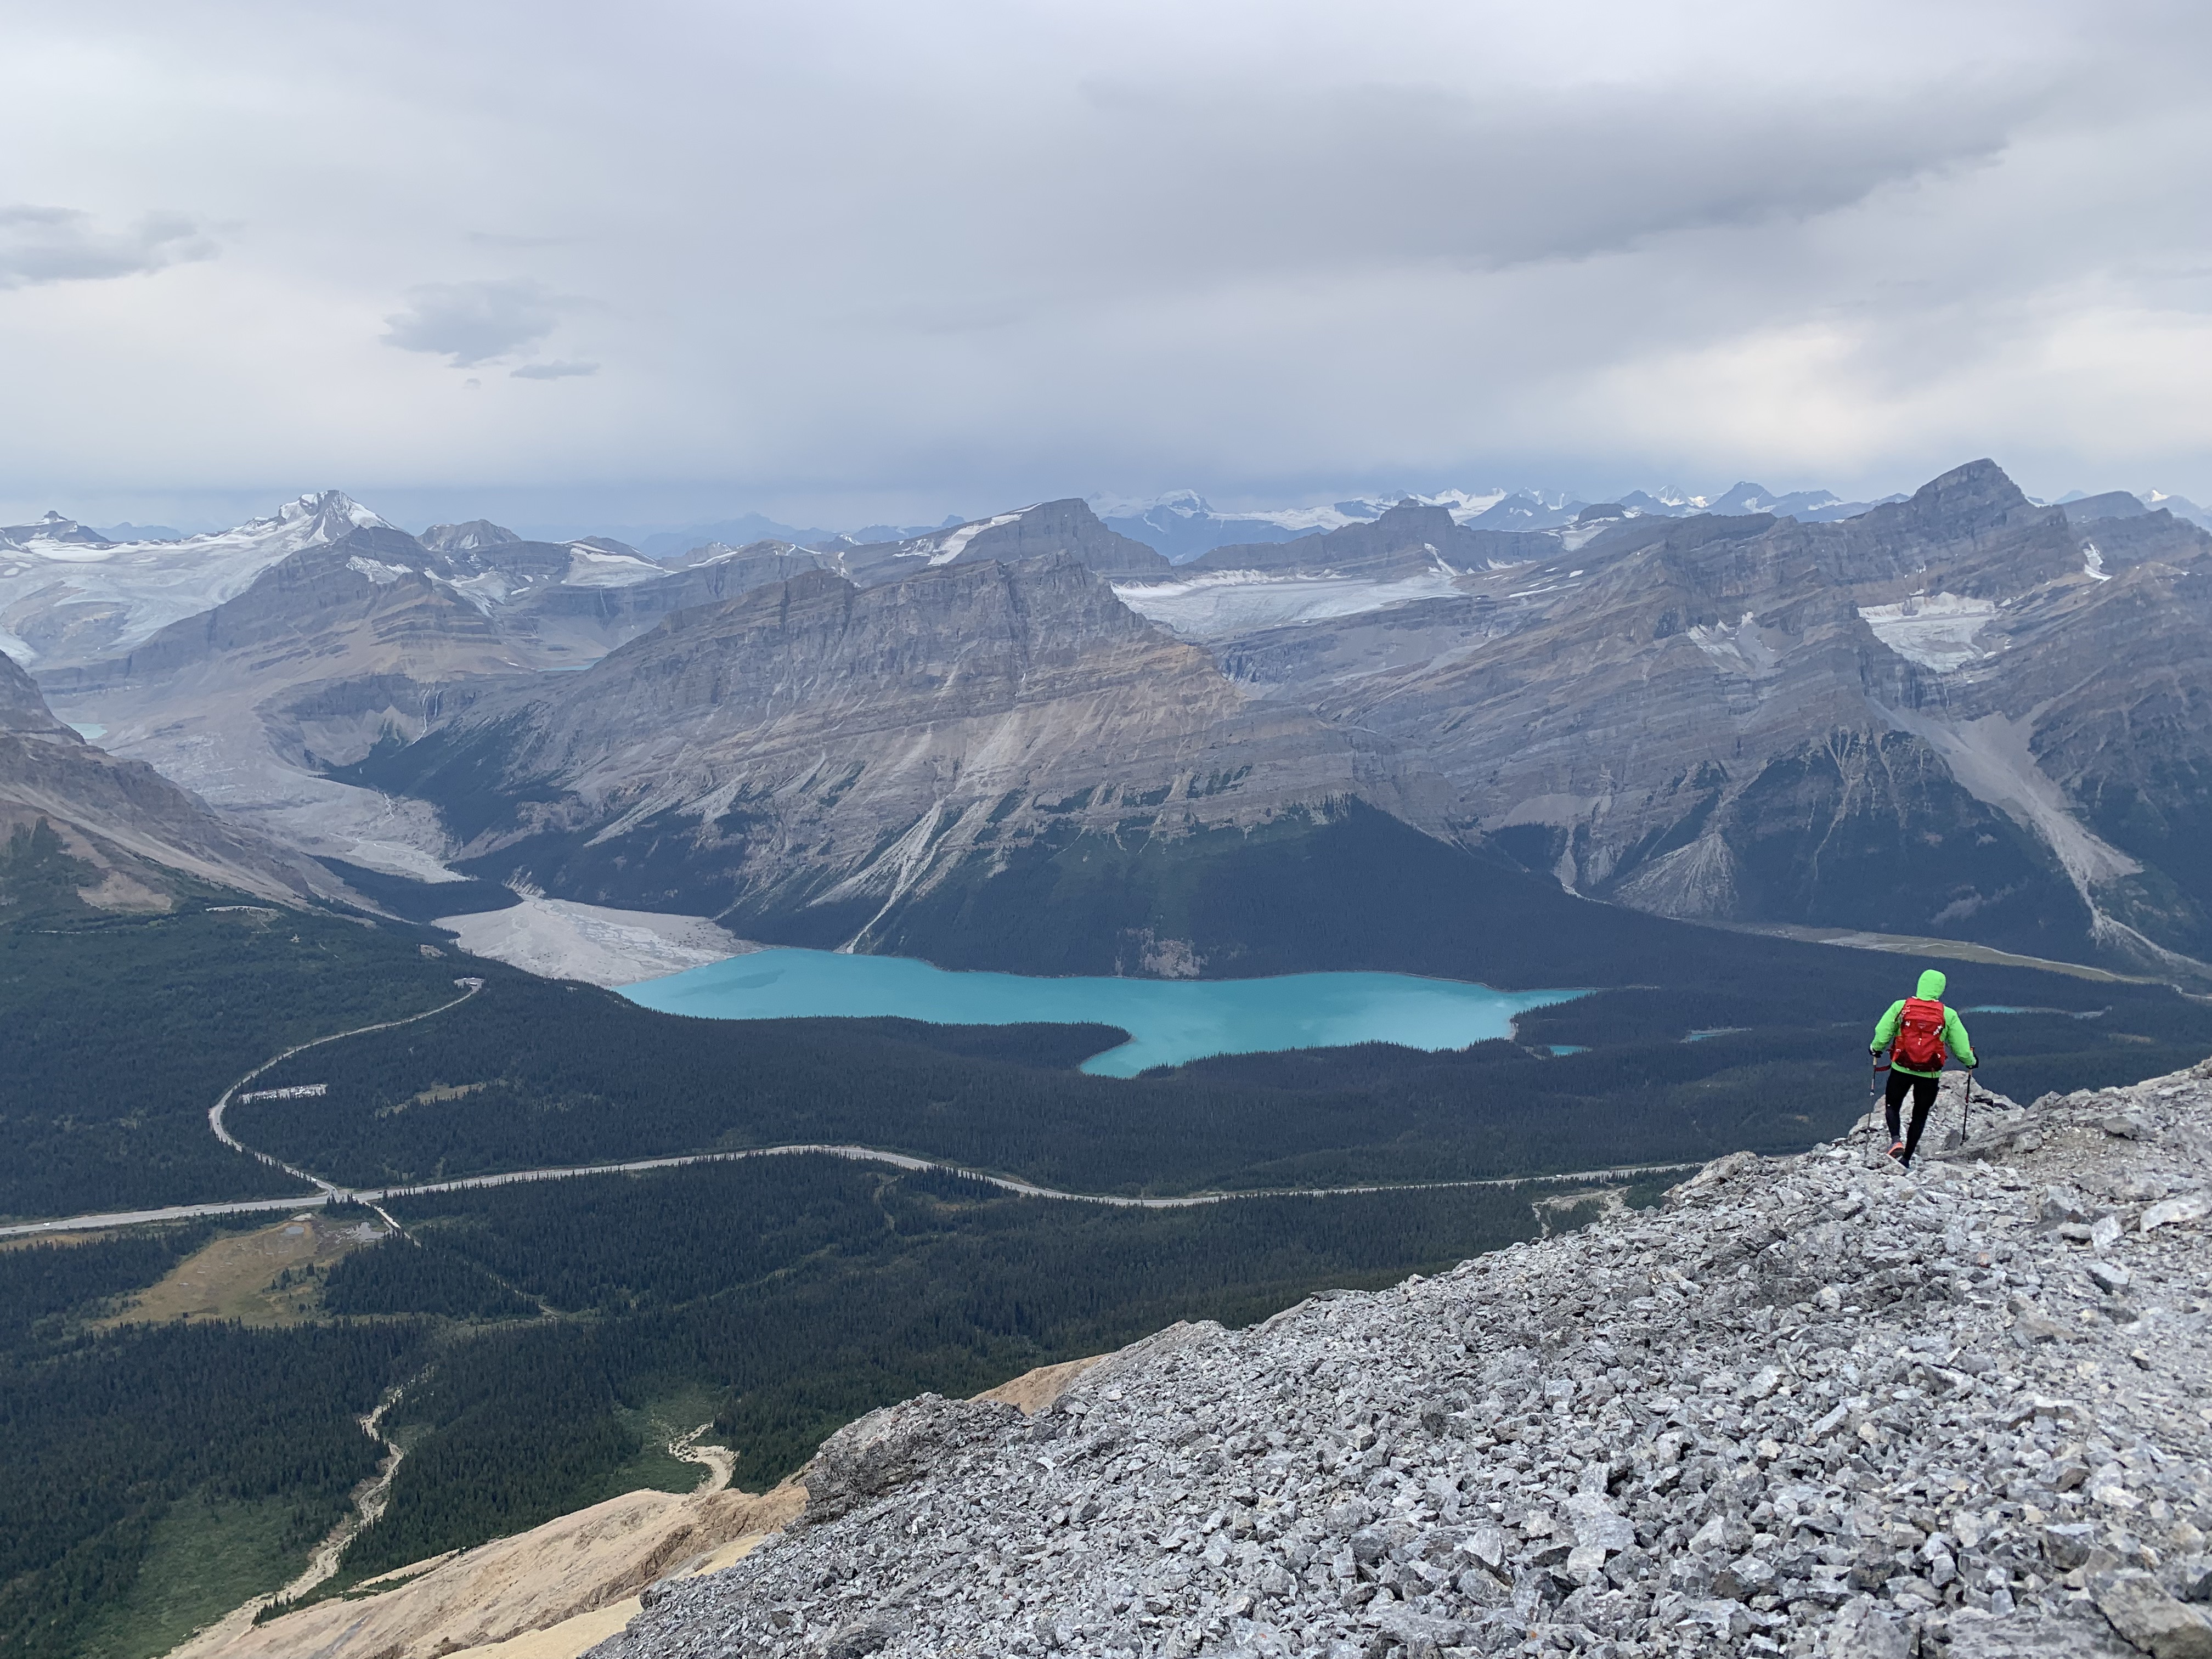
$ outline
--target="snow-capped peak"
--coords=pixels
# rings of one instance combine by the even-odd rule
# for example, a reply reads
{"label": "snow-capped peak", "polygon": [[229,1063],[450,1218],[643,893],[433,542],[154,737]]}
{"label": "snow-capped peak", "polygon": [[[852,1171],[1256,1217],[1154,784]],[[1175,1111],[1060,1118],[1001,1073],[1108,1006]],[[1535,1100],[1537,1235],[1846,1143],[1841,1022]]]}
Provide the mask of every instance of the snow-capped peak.
{"label": "snow-capped peak", "polygon": [[[281,507],[270,518],[255,520],[227,534],[234,536],[252,530],[312,524],[317,531],[334,531],[342,537],[341,524],[355,528],[398,528],[337,489],[307,493]],[[336,536],[324,536],[321,539],[335,539]]]}
{"label": "snow-capped peak", "polygon": [[102,606],[109,611],[108,631],[82,635],[105,650],[129,649],[177,620],[210,610],[243,592],[264,570],[304,549],[337,542],[361,529],[394,529],[384,519],[337,489],[307,493],[279,507],[275,513],[228,530],[168,541],[112,543],[54,514],[0,543],[0,611],[35,595],[41,613],[66,606]]}

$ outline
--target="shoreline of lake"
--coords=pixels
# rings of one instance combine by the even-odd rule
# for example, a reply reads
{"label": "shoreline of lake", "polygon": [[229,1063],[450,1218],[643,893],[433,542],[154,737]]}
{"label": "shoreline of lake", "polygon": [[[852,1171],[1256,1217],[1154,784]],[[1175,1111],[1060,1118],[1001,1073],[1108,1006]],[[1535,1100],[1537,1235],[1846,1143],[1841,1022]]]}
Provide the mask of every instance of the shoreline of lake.
{"label": "shoreline of lake", "polygon": [[1510,1036],[1518,1014],[1588,994],[1586,990],[1501,991],[1470,982],[1362,969],[1233,980],[1045,977],[942,969],[918,959],[775,947],[617,988],[619,995],[659,1012],[698,1018],[744,1018],[897,1017],[947,1024],[1101,1024],[1127,1030],[1131,1040],[1085,1061],[1081,1069],[1093,1075],[1130,1077],[1147,1069],[1213,1055],[1388,1042],[1435,1052]]}

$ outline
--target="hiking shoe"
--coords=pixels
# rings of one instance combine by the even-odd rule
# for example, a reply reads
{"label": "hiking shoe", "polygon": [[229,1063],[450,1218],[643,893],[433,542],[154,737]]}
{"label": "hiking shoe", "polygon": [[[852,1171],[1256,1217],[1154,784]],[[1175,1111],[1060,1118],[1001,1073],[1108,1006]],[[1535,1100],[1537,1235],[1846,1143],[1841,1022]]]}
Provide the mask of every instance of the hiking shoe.
{"label": "hiking shoe", "polygon": [[1905,1160],[1905,1142],[1901,1139],[1894,1141],[1887,1152],[1887,1156],[1891,1159],[1903,1164]]}

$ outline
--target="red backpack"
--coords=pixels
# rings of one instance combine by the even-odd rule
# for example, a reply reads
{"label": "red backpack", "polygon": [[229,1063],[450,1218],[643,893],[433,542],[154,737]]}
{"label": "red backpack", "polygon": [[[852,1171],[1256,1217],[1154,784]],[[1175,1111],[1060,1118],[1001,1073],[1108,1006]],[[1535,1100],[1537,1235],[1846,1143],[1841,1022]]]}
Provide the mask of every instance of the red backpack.
{"label": "red backpack", "polygon": [[1905,1001],[1893,1050],[1893,1061],[1911,1069],[1941,1071],[1948,1057],[1942,1039],[1947,1012],[1942,1001],[1915,997]]}

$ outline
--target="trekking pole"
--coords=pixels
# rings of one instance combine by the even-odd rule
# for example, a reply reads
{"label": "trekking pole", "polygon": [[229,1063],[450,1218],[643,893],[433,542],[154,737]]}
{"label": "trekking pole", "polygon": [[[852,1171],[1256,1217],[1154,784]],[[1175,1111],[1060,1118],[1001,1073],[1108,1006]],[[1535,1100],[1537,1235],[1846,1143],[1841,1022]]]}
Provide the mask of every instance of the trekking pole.
{"label": "trekking pole", "polygon": [[1870,1121],[1878,1121],[1877,1114],[1881,1100],[1882,1084],[1882,1073],[1886,1068],[1878,1055],[1874,1060],[1871,1079],[1868,1116]]}
{"label": "trekking pole", "polygon": [[1962,1102],[1962,1114],[1960,1136],[1960,1143],[1962,1146],[1966,1144],[1968,1134],[1968,1123],[1971,1109],[1972,1067],[1968,1067],[1966,1072],[1965,1091]]}

